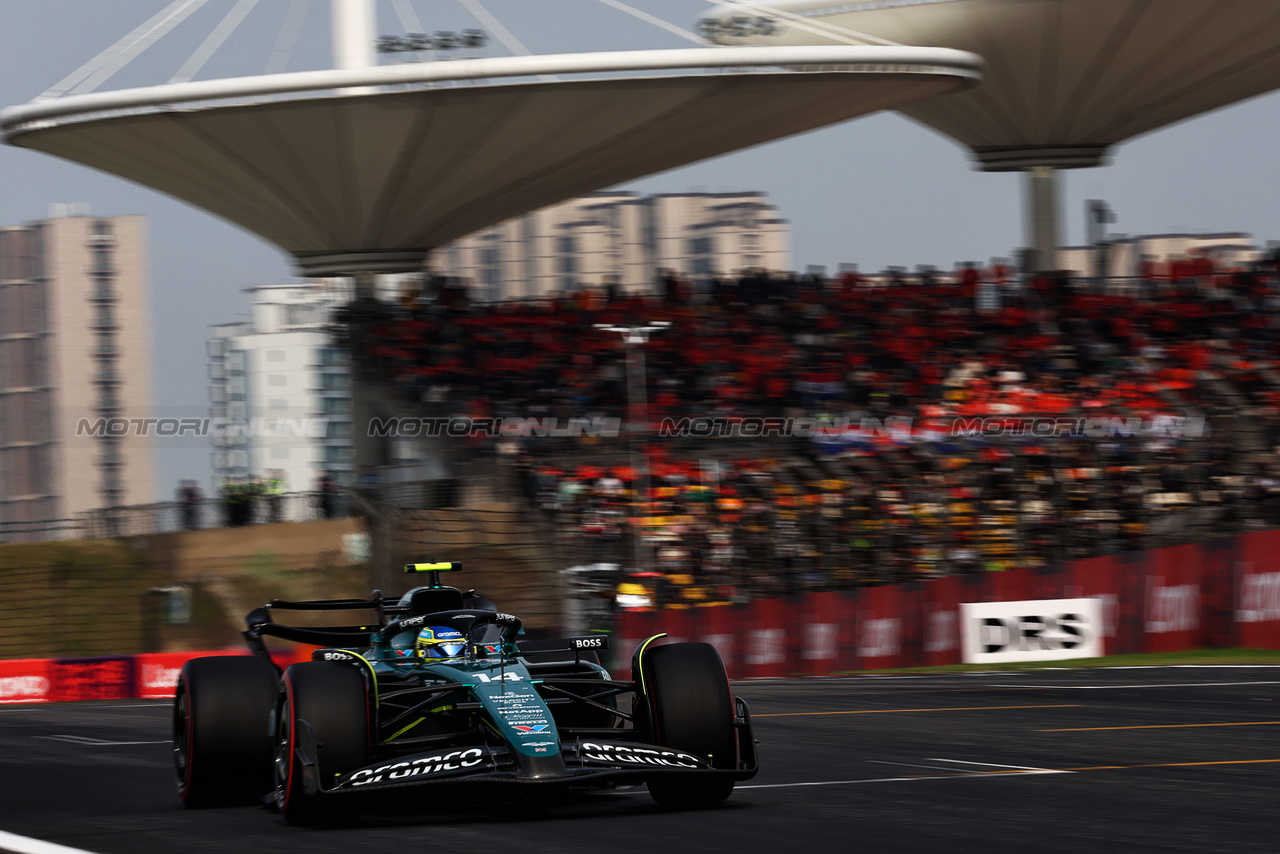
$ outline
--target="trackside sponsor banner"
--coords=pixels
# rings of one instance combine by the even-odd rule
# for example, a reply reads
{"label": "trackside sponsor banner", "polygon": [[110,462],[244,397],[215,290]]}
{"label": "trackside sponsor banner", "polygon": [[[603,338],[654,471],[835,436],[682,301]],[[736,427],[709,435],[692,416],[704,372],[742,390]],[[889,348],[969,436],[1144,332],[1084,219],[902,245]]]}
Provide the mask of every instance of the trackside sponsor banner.
{"label": "trackside sponsor banner", "polygon": [[790,656],[790,634],[788,630],[791,614],[791,603],[786,600],[761,600],[753,603],[747,611],[751,616],[742,647],[744,654],[744,674],[749,677],[782,677],[787,675],[787,666]]}
{"label": "trackside sponsor banner", "polygon": [[1269,531],[1246,535],[1235,566],[1236,583],[1234,617],[1238,644],[1247,648],[1280,649],[1280,554],[1280,531]]}
{"label": "trackside sponsor banner", "polygon": [[61,702],[131,698],[135,696],[133,655],[75,659],[59,659],[53,662],[50,669],[51,697],[55,702]]}
{"label": "trackside sponsor banner", "polygon": [[739,609],[731,606],[721,606],[703,609],[695,625],[698,630],[697,639],[715,647],[720,654],[727,671],[731,675],[741,670],[739,662],[740,652],[736,637],[736,628],[740,620],[737,614]]}
{"label": "trackside sponsor banner", "polygon": [[1143,618],[1147,652],[1172,652],[1202,647],[1204,638],[1203,621],[1205,571],[1200,546],[1190,545],[1161,549],[1151,554],[1145,573],[1145,597]]}
{"label": "trackside sponsor banner", "polygon": [[842,630],[848,621],[843,619],[841,594],[834,592],[806,594],[800,607],[800,618],[794,631],[801,637],[800,656],[803,673],[807,675],[823,675],[839,668],[843,642]]}
{"label": "trackside sponsor banner", "polygon": [[858,598],[857,608],[858,618],[855,624],[853,640],[859,669],[887,669],[905,665],[904,652],[907,646],[904,632],[908,628],[907,611],[907,599],[902,585],[891,585],[865,589]]}
{"label": "trackside sponsor banner", "polygon": [[1240,597],[1240,607],[1237,611],[1237,622],[1244,623],[1273,622],[1280,621],[1280,571],[1253,574],[1243,573]]}
{"label": "trackside sponsor banner", "polygon": [[1007,602],[964,603],[960,605],[962,659],[964,663],[1001,663],[1027,661],[1051,661],[1102,656],[1101,607],[1097,599],[1062,599]]}
{"label": "trackside sponsor banner", "polygon": [[0,661],[0,704],[25,703],[40,703],[50,701],[50,684],[49,673],[51,661],[47,659],[32,660]]}
{"label": "trackside sponsor banner", "polygon": [[185,663],[193,659],[218,654],[207,652],[145,654],[134,656],[135,682],[138,697],[142,699],[169,699],[174,697],[179,675]]}

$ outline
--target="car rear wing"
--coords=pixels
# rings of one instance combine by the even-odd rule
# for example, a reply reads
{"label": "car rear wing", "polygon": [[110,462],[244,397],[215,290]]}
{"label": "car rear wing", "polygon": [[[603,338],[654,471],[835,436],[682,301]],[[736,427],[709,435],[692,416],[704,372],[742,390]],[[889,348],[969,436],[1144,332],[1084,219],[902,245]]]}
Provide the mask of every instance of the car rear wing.
{"label": "car rear wing", "polygon": [[[374,590],[368,599],[355,598],[316,600],[290,600],[274,599],[250,612],[246,617],[247,630],[241,633],[252,652],[260,656],[270,658],[262,637],[267,636],[323,647],[347,649],[371,646],[373,635],[385,628],[391,621],[410,613],[411,604],[401,604],[402,596],[384,596],[381,590]],[[273,611],[326,611],[363,610],[376,612],[376,618],[363,624],[327,626],[295,626],[274,622]],[[406,572],[427,572],[438,587],[438,572],[461,570],[461,562],[413,563],[406,567]],[[583,638],[582,650],[605,648],[600,646],[598,638]],[[473,588],[462,593],[463,600],[478,595]]]}
{"label": "car rear wing", "polygon": [[[386,622],[388,613],[400,610],[389,603],[395,603],[398,599],[388,599],[375,589],[370,599],[346,599],[293,601],[274,599],[246,615],[247,630],[241,633],[251,650],[257,655],[270,658],[262,637],[268,636],[299,643],[336,648],[352,648],[370,646],[372,637]],[[375,623],[329,626],[293,626],[274,622],[273,612],[278,610],[293,611],[322,611],[367,610],[376,611],[377,617]]]}

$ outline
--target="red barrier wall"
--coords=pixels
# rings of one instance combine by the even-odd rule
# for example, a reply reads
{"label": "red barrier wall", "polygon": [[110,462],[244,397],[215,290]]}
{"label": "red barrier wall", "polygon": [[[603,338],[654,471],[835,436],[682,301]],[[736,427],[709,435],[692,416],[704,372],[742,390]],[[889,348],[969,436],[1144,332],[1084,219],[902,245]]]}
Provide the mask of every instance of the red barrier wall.
{"label": "red barrier wall", "polygon": [[1180,651],[1211,646],[1280,649],[1280,531],[1266,531],[1200,544],[1087,559],[1063,565],[940,579],[933,581],[757,602],[741,607],[620,615],[614,643],[615,676],[625,679],[632,648],[645,637],[665,631],[677,637],[710,641],[721,650],[732,678],[749,678],[837,674],[849,671],[960,663],[958,607],[961,603],[1098,597],[1102,602],[1104,648],[1107,654]]}
{"label": "red barrier wall", "polygon": [[133,656],[120,656],[76,659],[61,659],[51,662],[49,672],[50,689],[48,698],[54,702],[118,699],[136,697]]}
{"label": "red barrier wall", "polygon": [[1268,531],[1245,535],[1237,558],[1238,573],[1234,590],[1236,603],[1233,620],[1237,630],[1237,642],[1242,646],[1272,649],[1280,648],[1280,548],[1280,531]]}
{"label": "red barrier wall", "polygon": [[[631,653],[645,638],[666,631],[667,641],[697,640],[716,646],[733,678],[774,678],[959,663],[958,611],[961,603],[1042,599],[1101,598],[1106,654],[1175,651],[1211,646],[1280,649],[1280,530],[1253,533],[1200,544],[1081,560],[1061,566],[1017,570],[842,592],[826,592],[740,605],[619,614],[611,644],[614,678],[629,679]],[[135,698],[170,698],[183,662],[222,651],[75,659],[0,661],[0,704]],[[277,655],[279,665],[310,658],[310,647]]]}
{"label": "red barrier wall", "polygon": [[49,702],[50,684],[49,672],[52,661],[47,659],[23,660],[0,661],[0,703],[28,703]]}

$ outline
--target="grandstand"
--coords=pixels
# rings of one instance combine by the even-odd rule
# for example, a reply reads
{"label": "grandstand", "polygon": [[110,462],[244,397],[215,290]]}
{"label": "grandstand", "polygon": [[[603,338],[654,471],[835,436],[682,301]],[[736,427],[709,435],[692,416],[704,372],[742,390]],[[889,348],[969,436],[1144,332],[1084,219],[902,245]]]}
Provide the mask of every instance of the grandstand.
{"label": "grandstand", "polygon": [[[1221,268],[1204,254],[1146,267],[1144,277],[1101,281],[1046,277],[1014,282],[1004,268],[959,267],[950,275],[753,275],[699,282],[669,277],[650,297],[583,291],[535,302],[474,304],[460,298],[458,284],[439,279],[406,301],[353,306],[339,327],[360,372],[393,380],[388,391],[408,413],[476,425],[449,445],[453,463],[476,490],[476,472],[487,469],[572,543],[557,556],[567,564],[643,570],[649,604],[687,606],[1007,569],[1185,542],[1280,524],[1280,488],[1275,453],[1280,427],[1280,290],[1276,254],[1245,267]],[[625,349],[600,326],[669,322],[644,347],[647,383],[640,405],[628,387]],[[489,424],[605,417],[625,425],[615,436],[504,435]],[[643,448],[639,467],[629,453],[633,442]]]}

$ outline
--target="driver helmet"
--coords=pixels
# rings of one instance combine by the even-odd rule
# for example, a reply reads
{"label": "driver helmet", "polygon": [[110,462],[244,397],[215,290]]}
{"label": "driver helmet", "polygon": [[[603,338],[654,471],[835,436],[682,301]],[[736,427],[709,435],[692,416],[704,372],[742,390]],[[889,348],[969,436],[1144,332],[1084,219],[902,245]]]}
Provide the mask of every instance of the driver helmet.
{"label": "driver helmet", "polygon": [[436,626],[423,628],[418,634],[415,645],[418,657],[430,659],[455,659],[461,657],[466,647],[466,640],[463,634],[456,629],[445,627]]}

